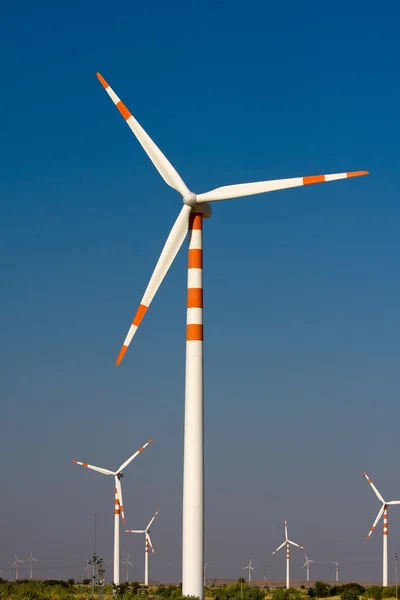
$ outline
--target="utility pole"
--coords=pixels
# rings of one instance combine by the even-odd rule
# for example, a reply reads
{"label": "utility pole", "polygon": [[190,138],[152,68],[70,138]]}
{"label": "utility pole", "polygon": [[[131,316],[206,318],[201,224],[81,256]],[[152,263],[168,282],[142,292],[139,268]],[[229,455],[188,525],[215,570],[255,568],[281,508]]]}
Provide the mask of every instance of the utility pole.
{"label": "utility pole", "polygon": [[398,596],[398,555],[399,554],[395,553],[395,567],[396,585],[396,600],[397,600]]}

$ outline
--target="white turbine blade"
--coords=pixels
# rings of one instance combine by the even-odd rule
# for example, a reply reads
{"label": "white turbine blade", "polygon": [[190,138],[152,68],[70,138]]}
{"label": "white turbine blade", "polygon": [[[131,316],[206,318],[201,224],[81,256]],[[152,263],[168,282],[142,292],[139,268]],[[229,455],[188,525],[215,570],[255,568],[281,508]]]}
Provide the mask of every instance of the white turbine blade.
{"label": "white turbine blade", "polygon": [[383,514],[385,505],[382,505],[382,506],[373,524],[369,533],[368,532],[367,540],[369,539],[378,522]]}
{"label": "white turbine blade", "polygon": [[308,563],[306,562],[303,566],[304,569],[306,567]]}
{"label": "white turbine blade", "polygon": [[116,473],[120,473],[125,467],[129,465],[131,461],[143,451],[152,441],[153,440],[149,440],[140,448],[129,458],[120,466]]}
{"label": "white turbine blade", "polygon": [[148,531],[151,525],[158,514],[160,509],[158,509],[148,524],[146,528],[146,531]]}
{"label": "white turbine blade", "polygon": [[115,481],[120,507],[120,512],[123,524],[125,524],[125,519],[123,502],[122,495],[122,488],[121,483],[118,477],[116,475],[115,477]]}
{"label": "white turbine blade", "polygon": [[134,533],[141,534],[146,533],[145,530],[136,530],[128,529],[130,530],[125,530],[126,533]]}
{"label": "white turbine blade", "polygon": [[383,503],[385,503],[385,501],[384,499],[372,482],[371,480],[366,473],[365,471],[364,474],[368,482],[371,486],[379,500]]}
{"label": "white turbine blade", "polygon": [[198,203],[217,201],[247,196],[301,186],[359,176],[368,175],[368,171],[361,171],[357,172],[352,172],[315,176],[290,178],[232,185],[220,187],[205,193],[196,195],[196,199]]}
{"label": "white turbine blade", "polygon": [[146,534],[150,548],[154,555],[155,552],[153,547],[151,541],[150,535],[146,532]]}
{"label": "white turbine blade", "polygon": [[101,75],[97,72],[97,77],[114,103],[143,148],[166,183],[184,196],[189,192],[189,190],[177,172],[165,156],[148,135],[115,93]]}
{"label": "white turbine blade", "polygon": [[250,570],[253,570],[251,571],[255,572],[255,569],[254,568],[250,566],[250,568],[249,566]]}
{"label": "white turbine blade", "polygon": [[286,542],[286,539],[272,554],[272,555],[279,551],[281,548],[285,546]]}
{"label": "white turbine blade", "polygon": [[288,540],[287,524],[287,523],[286,519],[284,523],[285,531],[285,539]]}
{"label": "white turbine blade", "polygon": [[72,460],[72,462],[84,467],[88,468],[95,471],[99,472],[106,475],[114,475],[114,472],[113,472],[109,470],[98,467],[85,463],[76,460]]}
{"label": "white turbine blade", "polygon": [[290,540],[288,540],[288,543],[293,545],[299,548],[304,550],[305,548],[302,546]]}
{"label": "white turbine blade", "polygon": [[388,505],[393,505],[400,504],[400,501],[391,501],[386,503]]}
{"label": "white turbine blade", "polygon": [[192,210],[190,206],[184,205],[171,230],[152,275],[143,297],[118,356],[116,364],[119,365],[150,304],[184,241],[188,231],[189,221],[189,217]]}

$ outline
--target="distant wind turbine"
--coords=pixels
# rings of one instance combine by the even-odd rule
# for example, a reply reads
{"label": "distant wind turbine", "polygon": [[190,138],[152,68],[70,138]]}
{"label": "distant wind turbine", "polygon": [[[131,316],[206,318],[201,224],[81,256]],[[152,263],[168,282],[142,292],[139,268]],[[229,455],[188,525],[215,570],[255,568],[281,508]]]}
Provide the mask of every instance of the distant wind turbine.
{"label": "distant wind turbine", "polygon": [[151,542],[150,535],[150,527],[155,519],[159,512],[159,509],[158,509],[144,530],[125,530],[125,532],[130,533],[145,534],[145,585],[148,586],[148,580],[149,582],[148,573],[148,556],[149,546],[154,555],[154,549]]}
{"label": "distant wind turbine", "polygon": [[28,556],[28,558],[26,562],[30,561],[29,562],[30,572],[30,579],[34,578],[33,577],[33,562],[36,562],[36,560],[33,556],[31,551],[29,558]]}
{"label": "distant wind turbine", "polygon": [[126,561],[122,562],[123,565],[126,565],[126,582],[129,582],[129,566],[133,566],[131,562],[129,561],[130,555],[128,554]]}
{"label": "distant wind turbine", "polygon": [[342,561],[333,561],[333,564],[335,564],[335,581],[338,582],[339,582],[339,563],[340,565]]}
{"label": "distant wind turbine", "polygon": [[367,541],[369,539],[378,522],[383,514],[383,587],[386,587],[388,584],[388,569],[387,552],[388,544],[387,546],[388,526],[387,509],[388,505],[400,504],[400,501],[392,501],[386,502],[382,496],[372,482],[368,476],[364,471],[364,474],[368,482],[371,486],[377,497],[382,502],[382,506],[377,516],[367,537]]}
{"label": "distant wind turbine", "polygon": [[305,550],[304,547],[288,539],[287,524],[286,519],[284,523],[285,531],[285,540],[272,554],[272,555],[279,551],[283,547],[286,545],[286,588],[289,589],[290,585],[290,580],[289,576],[290,570],[290,544],[302,549]]}
{"label": "distant wind turbine", "polygon": [[15,579],[18,580],[19,572],[19,563],[23,563],[23,561],[18,559],[16,553],[14,554],[15,558],[15,561],[12,566],[15,566]]}
{"label": "distant wind turbine", "polygon": [[119,585],[120,581],[120,523],[119,521],[121,515],[122,519],[122,522],[125,523],[124,509],[122,498],[121,478],[123,477],[123,469],[127,467],[133,459],[141,453],[153,440],[149,440],[131,456],[114,472],[103,468],[98,467],[74,460],[72,462],[103,474],[114,476],[115,484],[114,526],[114,558],[113,581],[115,585]]}
{"label": "distant wind turbine", "polygon": [[211,561],[209,561],[204,564],[204,588],[206,585],[206,567],[209,565]]}
{"label": "distant wind turbine", "polygon": [[84,570],[84,571],[88,571],[87,572],[88,579],[91,579],[92,578],[90,573],[91,567],[91,565],[89,561],[87,561],[87,565]]}
{"label": "distant wind turbine", "polygon": [[313,560],[308,559],[307,554],[305,554],[306,561],[304,565],[303,564],[303,568],[306,568],[306,580],[308,583],[309,579],[310,565],[311,563],[315,563],[315,561]]}
{"label": "distant wind turbine", "polygon": [[251,566],[252,560],[251,558],[249,563],[250,564],[242,569],[244,570],[248,570],[248,580],[250,584],[251,582],[251,573],[252,571],[255,572],[254,568]]}

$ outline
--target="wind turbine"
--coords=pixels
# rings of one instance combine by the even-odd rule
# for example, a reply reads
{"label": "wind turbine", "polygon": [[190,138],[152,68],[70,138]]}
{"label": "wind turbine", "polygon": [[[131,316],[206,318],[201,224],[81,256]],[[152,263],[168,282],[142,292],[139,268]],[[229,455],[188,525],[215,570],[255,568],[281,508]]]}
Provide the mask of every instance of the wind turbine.
{"label": "wind turbine", "polygon": [[386,587],[388,584],[388,573],[387,550],[388,523],[387,510],[388,505],[400,504],[400,501],[392,501],[386,502],[382,496],[372,482],[368,476],[365,471],[364,474],[368,482],[371,486],[377,497],[382,502],[382,506],[377,516],[367,537],[367,541],[369,539],[378,522],[383,514],[383,587]]}
{"label": "wind turbine", "polygon": [[333,561],[333,564],[335,564],[335,581],[338,582],[339,582],[339,563],[340,565],[342,561]]}
{"label": "wind turbine", "polygon": [[279,551],[283,547],[286,545],[286,588],[289,589],[290,585],[290,580],[289,576],[290,568],[290,544],[304,550],[306,549],[304,547],[288,539],[287,524],[286,519],[284,523],[285,531],[285,541],[271,554],[273,555]]}
{"label": "wind turbine", "polygon": [[250,559],[249,565],[243,568],[243,570],[248,570],[248,580],[250,584],[251,582],[251,573],[252,571],[255,572],[254,568],[251,565],[252,559]]}
{"label": "wind turbine", "polygon": [[203,294],[202,271],[202,229],[203,217],[211,217],[210,202],[241,197],[300,186],[354,177],[368,174],[363,171],[275,180],[224,186],[201,194],[191,192],[175,169],[101,75],[97,72],[97,77],[165,182],[182,196],[183,206],[171,230],[119,354],[116,363],[120,363],[158,289],[189,232],[186,350],[185,416],[183,498],[182,554],[182,594],[203,599],[204,531],[204,470],[203,395]]}
{"label": "wind turbine", "polygon": [[114,476],[115,484],[114,518],[114,554],[113,577],[113,581],[115,585],[119,585],[120,581],[120,528],[119,519],[121,514],[123,524],[125,521],[124,508],[122,498],[121,478],[123,477],[123,469],[127,467],[133,459],[141,453],[153,440],[149,440],[140,448],[117,469],[117,471],[112,471],[74,460],[72,462],[95,471],[99,472],[105,475],[110,475]]}
{"label": "wind turbine", "polygon": [[33,562],[36,562],[36,560],[33,556],[31,551],[29,558],[28,556],[28,558],[26,562],[30,561],[29,562],[30,570],[30,579],[34,578],[33,577]]}
{"label": "wind turbine", "polygon": [[124,530],[128,533],[132,533],[143,534],[145,535],[145,585],[148,586],[148,556],[149,546],[154,555],[154,549],[151,542],[150,533],[150,527],[155,519],[159,512],[159,509],[158,509],[144,530]]}
{"label": "wind turbine", "polygon": [[15,580],[18,580],[19,570],[19,563],[23,563],[24,561],[18,559],[16,553],[14,554],[15,558],[15,562],[11,565],[14,566],[15,566]]}
{"label": "wind turbine", "polygon": [[204,564],[204,587],[206,587],[206,568],[210,563],[212,561],[209,561]]}
{"label": "wind turbine", "polygon": [[128,554],[126,561],[122,562],[123,565],[126,564],[126,582],[129,582],[129,566],[133,566],[131,562],[129,561],[130,555]]}
{"label": "wind turbine", "polygon": [[309,581],[309,577],[310,565],[311,563],[315,563],[315,561],[313,560],[308,559],[306,552],[305,555],[306,560],[305,564],[303,566],[304,569],[306,566],[306,579],[307,583]]}
{"label": "wind turbine", "polygon": [[[84,570],[84,571],[88,571],[87,572],[88,579],[91,579],[92,578],[90,574],[91,565],[89,561],[87,561],[87,565]],[[94,572],[94,568],[93,566],[93,570]]]}

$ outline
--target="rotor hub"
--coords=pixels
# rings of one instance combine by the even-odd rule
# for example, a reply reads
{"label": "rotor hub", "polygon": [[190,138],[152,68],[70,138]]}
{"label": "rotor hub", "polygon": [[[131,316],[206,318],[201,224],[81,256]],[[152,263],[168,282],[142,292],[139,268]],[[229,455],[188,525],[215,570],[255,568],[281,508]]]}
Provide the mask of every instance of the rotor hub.
{"label": "rotor hub", "polygon": [[190,192],[184,196],[183,199],[183,203],[193,208],[197,206],[197,201],[196,194]]}
{"label": "rotor hub", "polygon": [[123,473],[121,472],[117,474],[117,478],[120,480],[122,477],[123,479]]}

